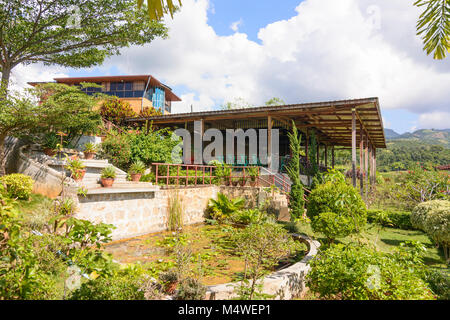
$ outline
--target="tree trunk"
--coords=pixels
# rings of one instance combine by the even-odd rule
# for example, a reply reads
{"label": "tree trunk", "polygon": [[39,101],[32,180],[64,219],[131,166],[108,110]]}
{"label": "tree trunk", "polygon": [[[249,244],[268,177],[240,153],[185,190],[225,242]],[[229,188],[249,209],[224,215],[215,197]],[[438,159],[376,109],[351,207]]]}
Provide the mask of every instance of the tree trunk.
{"label": "tree trunk", "polygon": [[8,91],[8,87],[10,79],[11,71],[12,70],[11,67],[7,66],[3,66],[2,69],[2,76],[0,86],[1,84],[0,88],[3,90],[0,90],[0,99],[6,99]]}
{"label": "tree trunk", "polygon": [[6,136],[2,135],[0,135],[0,176],[4,176],[6,173],[6,161],[5,146],[4,148]]}

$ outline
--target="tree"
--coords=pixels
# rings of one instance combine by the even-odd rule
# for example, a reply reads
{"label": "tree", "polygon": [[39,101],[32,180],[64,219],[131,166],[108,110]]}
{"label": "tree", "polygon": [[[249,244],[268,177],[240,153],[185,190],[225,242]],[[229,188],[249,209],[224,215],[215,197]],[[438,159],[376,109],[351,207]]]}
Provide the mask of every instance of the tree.
{"label": "tree", "polygon": [[[161,20],[165,13],[170,13],[170,14],[173,19],[173,14],[177,9],[172,0],[147,0],[147,10],[151,20]],[[138,8],[141,9],[144,2],[144,0],[138,0]],[[180,0],[178,1],[180,6],[182,5]]]}
{"label": "tree", "polygon": [[294,121],[292,121],[292,132],[289,132],[288,135],[290,142],[290,148],[292,153],[292,157],[287,168],[287,172],[292,183],[291,188],[289,202],[289,207],[291,211],[291,219],[298,219],[303,216],[304,210],[304,196],[303,185],[300,178],[300,162],[301,140],[301,136],[299,137],[297,128]]}
{"label": "tree", "polygon": [[434,59],[445,59],[447,52],[450,52],[450,0],[418,0],[413,4],[418,7],[427,7],[421,14],[417,23],[417,34],[422,36],[424,48],[428,55],[434,51]]}
{"label": "tree", "polygon": [[[0,99],[0,175],[5,175],[5,164],[4,143],[7,136],[16,136],[20,137],[27,136],[33,139],[44,133],[60,131],[63,131],[73,136],[82,134],[88,132],[92,132],[100,123],[100,115],[96,112],[92,111],[99,98],[95,96],[90,96],[85,93],[78,87],[52,83],[41,85],[36,88],[28,89],[25,94],[12,93],[5,99]],[[40,103],[35,102],[40,99],[42,99]]]}
{"label": "tree", "polygon": [[266,106],[275,106],[284,105],[286,104],[284,100],[280,98],[274,97],[272,98],[265,103]]}
{"label": "tree", "polygon": [[27,64],[42,62],[47,65],[57,65],[76,68],[89,67],[100,64],[108,57],[119,53],[120,48],[132,45],[143,45],[150,42],[157,37],[167,37],[167,29],[163,24],[154,20],[149,20],[145,12],[132,10],[137,3],[133,0],[110,0],[106,1],[90,0],[77,1],[69,0],[10,0],[0,2],[0,70],[2,74],[2,84],[7,90],[12,69],[21,64]]}
{"label": "tree", "polygon": [[235,97],[234,102],[227,102],[221,106],[221,109],[224,110],[228,110],[241,109],[253,107],[251,104],[244,99],[242,98],[236,98]]}

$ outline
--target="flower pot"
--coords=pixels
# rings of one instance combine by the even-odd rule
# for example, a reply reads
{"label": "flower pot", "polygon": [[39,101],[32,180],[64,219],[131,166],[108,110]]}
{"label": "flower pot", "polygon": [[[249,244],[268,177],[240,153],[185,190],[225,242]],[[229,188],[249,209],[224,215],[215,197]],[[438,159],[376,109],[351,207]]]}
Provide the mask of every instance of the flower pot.
{"label": "flower pot", "polygon": [[101,178],[101,183],[103,187],[112,187],[113,183],[114,183],[114,179],[112,178]]}
{"label": "flower pot", "polygon": [[239,182],[239,180],[232,180],[232,184],[233,186],[237,186]]}
{"label": "flower pot", "polygon": [[253,180],[252,178],[250,181],[250,185],[253,187],[255,187],[257,184],[257,180],[255,179]]}
{"label": "flower pot", "polygon": [[138,173],[132,173],[134,174],[130,174],[131,178],[131,181],[135,182],[139,182],[141,177],[142,177],[142,174]]}
{"label": "flower pot", "polygon": [[225,186],[230,186],[231,183],[229,178],[224,178],[224,182],[223,180]]}
{"label": "flower pot", "polygon": [[76,174],[72,173],[72,178],[77,182],[78,182],[82,181],[86,172],[86,169],[78,169],[78,171],[77,169],[75,173]]}
{"label": "flower pot", "polygon": [[84,156],[86,160],[90,160],[94,159],[96,153],[94,152],[84,152]]}
{"label": "flower pot", "polygon": [[49,156],[53,156],[56,155],[56,151],[53,149],[49,148],[45,147],[47,148],[43,148],[43,152],[47,155]]}

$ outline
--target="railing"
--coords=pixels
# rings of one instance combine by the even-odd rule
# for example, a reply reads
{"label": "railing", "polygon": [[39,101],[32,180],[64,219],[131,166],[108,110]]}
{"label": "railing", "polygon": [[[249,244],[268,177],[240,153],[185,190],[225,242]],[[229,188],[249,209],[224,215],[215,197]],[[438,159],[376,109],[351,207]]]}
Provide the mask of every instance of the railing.
{"label": "railing", "polygon": [[[286,195],[289,201],[290,194],[292,182],[291,183],[290,179],[283,174],[277,173],[273,173],[266,169],[264,170],[266,170],[268,174],[266,175],[262,175],[259,177],[260,181],[264,183],[269,185],[273,185],[280,189],[280,191]],[[307,197],[306,196],[311,192],[307,188],[303,187],[304,195],[304,200],[307,201]],[[267,176],[267,178],[264,177]]]}
{"label": "railing", "polygon": [[[229,168],[243,173],[240,175],[233,175],[233,171],[230,176],[219,176],[215,175],[216,166],[201,165],[191,164],[192,165],[184,164],[151,163],[155,168],[155,176],[156,184],[158,184],[160,180],[164,181],[167,186],[172,185],[179,185],[183,184],[186,186],[190,185],[189,181],[193,181],[193,185],[211,185],[216,183],[219,178],[224,180],[225,185],[236,185],[241,184],[242,187],[247,183],[247,179],[251,179],[251,175],[247,174],[250,167],[242,166],[230,166]],[[259,185],[259,178],[256,177],[255,181],[251,181],[252,185],[256,186]],[[160,168],[163,168],[164,174],[160,174]],[[235,180],[233,179],[242,179],[234,184]],[[172,173],[175,171],[170,168],[176,168],[176,174]],[[260,168],[258,167],[258,176],[260,172]],[[190,173],[194,173],[194,175],[190,175]]]}

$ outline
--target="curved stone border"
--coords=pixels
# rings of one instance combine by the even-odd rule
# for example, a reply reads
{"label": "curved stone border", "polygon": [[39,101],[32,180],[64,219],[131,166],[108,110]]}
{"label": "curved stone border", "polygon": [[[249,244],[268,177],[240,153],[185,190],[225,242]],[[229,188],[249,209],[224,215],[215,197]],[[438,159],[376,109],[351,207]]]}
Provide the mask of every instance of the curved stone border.
{"label": "curved stone border", "polygon": [[[310,268],[308,263],[317,253],[320,243],[303,235],[294,234],[293,236],[296,237],[306,243],[309,247],[309,253],[300,261],[291,266],[273,273],[263,278],[262,283],[263,284],[262,291],[265,294],[273,295],[275,300],[288,300],[297,297],[302,297],[306,292],[305,277]],[[206,297],[207,300],[228,300],[236,297],[235,288],[239,286],[241,282],[232,282],[234,283],[229,283],[211,286],[208,286]]]}

